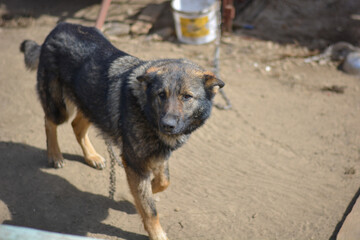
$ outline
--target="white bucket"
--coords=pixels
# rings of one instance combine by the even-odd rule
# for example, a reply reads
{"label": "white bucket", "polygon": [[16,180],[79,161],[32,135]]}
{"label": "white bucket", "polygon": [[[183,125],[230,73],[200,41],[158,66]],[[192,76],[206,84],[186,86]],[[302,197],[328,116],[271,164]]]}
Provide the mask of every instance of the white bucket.
{"label": "white bucket", "polygon": [[181,42],[192,44],[202,44],[210,42],[216,39],[217,31],[217,12],[218,6],[217,0],[173,0],[171,5],[172,7],[175,24],[176,33],[178,38]]}

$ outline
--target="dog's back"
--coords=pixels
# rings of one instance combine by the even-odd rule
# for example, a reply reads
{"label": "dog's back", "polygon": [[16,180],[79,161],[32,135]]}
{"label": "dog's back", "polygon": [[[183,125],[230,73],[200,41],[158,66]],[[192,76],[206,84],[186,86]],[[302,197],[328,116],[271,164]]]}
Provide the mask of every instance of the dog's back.
{"label": "dog's back", "polygon": [[87,63],[93,67],[103,66],[107,62],[109,63],[120,56],[128,55],[127,54],[117,49],[104,37],[102,33],[95,28],[64,23],[60,23],[48,36],[42,46],[40,61],[43,66],[54,72],[58,72],[60,78],[65,81],[69,80],[69,72],[71,76],[80,68],[84,68],[84,63]]}
{"label": "dog's back", "polygon": [[[66,104],[64,100],[69,100],[82,110],[83,113],[95,123],[105,121],[96,116],[106,115],[106,113],[94,116],[93,112],[99,112],[103,111],[108,92],[109,81],[113,81],[109,77],[109,71],[111,65],[115,60],[124,57],[131,57],[135,65],[137,59],[117,49],[105,38],[101,32],[94,28],[71,24],[63,23],[59,23],[48,36],[41,46],[31,40],[25,40],[21,45],[20,50],[25,54],[25,63],[28,69],[33,70],[38,67],[37,86],[38,93],[46,115],[56,124],[60,124],[64,122],[68,119],[69,115]],[[118,67],[118,72],[122,72],[122,69]],[[125,68],[127,64],[123,64]]]}
{"label": "dog's back", "polygon": [[59,71],[61,75],[61,69],[75,70],[83,63],[90,59],[94,60],[94,64],[99,61],[103,64],[106,62],[111,62],[120,56],[124,56],[129,55],[114,47],[103,35],[100,31],[95,28],[78,25],[63,23],[59,23],[46,38],[42,46],[31,40],[26,40],[22,42],[20,49],[25,55],[25,63],[28,68],[32,70],[35,70],[40,62],[46,66],[48,70]]}

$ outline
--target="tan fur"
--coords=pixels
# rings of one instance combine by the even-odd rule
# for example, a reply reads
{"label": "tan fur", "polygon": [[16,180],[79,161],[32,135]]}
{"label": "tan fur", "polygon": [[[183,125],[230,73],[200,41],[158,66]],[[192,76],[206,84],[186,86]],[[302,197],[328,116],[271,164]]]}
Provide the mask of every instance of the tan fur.
{"label": "tan fur", "polygon": [[168,240],[168,239],[160,224],[158,215],[157,217],[152,217],[148,219],[146,219],[146,224],[144,220],[144,225],[147,226],[151,226],[151,228],[147,228],[147,230],[149,233],[150,239],[155,240]]}
{"label": "tan fur", "polygon": [[76,106],[70,99],[71,98],[65,97],[64,100],[66,105],[66,109],[68,117],[68,119],[72,118],[72,117],[76,111],[77,107]]}
{"label": "tan fur", "polygon": [[168,162],[163,162],[160,164],[158,164],[154,167],[152,167],[152,171],[154,176],[153,180],[151,182],[152,187],[152,191],[154,194],[160,192],[164,191],[169,185],[170,183],[169,176],[164,172],[167,171],[168,171]]}
{"label": "tan fur", "polygon": [[196,70],[191,69],[191,73],[198,77],[204,77],[202,76],[206,73],[204,71]]}
{"label": "tan fur", "polygon": [[63,167],[64,163],[64,160],[59,147],[57,136],[57,125],[50,120],[46,118],[45,119],[45,127],[47,143],[47,152],[49,163],[49,164],[54,165],[55,168],[59,168]]}
{"label": "tan fur", "polygon": [[149,234],[150,240],[167,240],[166,234],[163,230],[160,224],[158,215],[157,215],[155,206],[155,202],[152,195],[153,190],[150,180],[151,176],[146,176],[144,177],[140,176],[136,173],[130,168],[125,165],[124,166],[129,186],[134,199],[135,205],[138,211],[142,218],[145,229]]}
{"label": "tan fur", "polygon": [[[218,80],[214,74],[210,71],[196,71],[192,70],[192,73],[196,76],[200,77],[204,77],[205,75],[206,79],[205,86],[208,87],[209,87],[215,84]],[[215,94],[217,94],[220,88],[219,86],[215,86],[212,88],[212,92]]]}
{"label": "tan fur", "polygon": [[83,115],[80,111],[78,111],[76,116],[72,123],[73,130],[75,134],[76,138],[82,149],[86,163],[91,166],[98,169],[103,169],[105,166],[105,159],[97,153],[89,139],[88,134],[88,128],[89,128],[91,124]]}
{"label": "tan fur", "polygon": [[213,93],[216,94],[217,94],[220,88],[219,86],[214,86],[212,90]]}
{"label": "tan fur", "polygon": [[216,77],[213,72],[209,71],[202,72],[203,75],[208,75],[213,77],[216,78]]}
{"label": "tan fur", "polygon": [[217,78],[216,77],[212,72],[208,71],[207,71],[202,74],[206,77],[205,86],[208,87],[209,87],[213,85],[217,82],[218,82]]}
{"label": "tan fur", "polygon": [[156,72],[160,74],[162,73],[161,69],[158,67],[149,67],[151,68],[147,69],[146,73],[149,73]]}

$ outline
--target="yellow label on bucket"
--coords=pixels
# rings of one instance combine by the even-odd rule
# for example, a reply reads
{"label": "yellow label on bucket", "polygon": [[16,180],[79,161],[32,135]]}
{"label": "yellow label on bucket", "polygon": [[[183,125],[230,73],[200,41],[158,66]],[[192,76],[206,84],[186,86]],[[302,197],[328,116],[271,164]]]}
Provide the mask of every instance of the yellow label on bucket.
{"label": "yellow label on bucket", "polygon": [[183,36],[186,37],[203,37],[209,34],[209,29],[205,27],[208,22],[208,16],[205,16],[203,17],[191,19],[185,18],[180,17],[181,31]]}

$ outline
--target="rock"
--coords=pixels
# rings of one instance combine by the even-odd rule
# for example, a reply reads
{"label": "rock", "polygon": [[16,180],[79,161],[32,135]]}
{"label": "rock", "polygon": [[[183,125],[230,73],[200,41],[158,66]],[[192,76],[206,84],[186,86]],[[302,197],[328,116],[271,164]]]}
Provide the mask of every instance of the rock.
{"label": "rock", "polygon": [[165,5],[163,4],[148,4],[140,14],[138,17],[137,21],[131,26],[131,32],[134,34],[147,34],[163,10]]}
{"label": "rock", "polygon": [[174,29],[171,27],[165,27],[167,28],[163,28],[159,30],[158,30],[152,34],[151,35],[151,39],[153,40],[162,41],[167,39],[173,35],[174,33]]}
{"label": "rock", "polygon": [[351,52],[353,53],[349,53],[345,60],[343,64],[343,70],[348,73],[351,74],[355,75],[359,75],[360,77],[360,52]]}
{"label": "rock", "polygon": [[118,36],[128,35],[130,31],[130,27],[128,24],[120,23],[109,23],[104,25],[104,31],[107,35]]}

